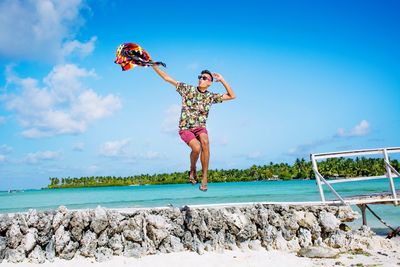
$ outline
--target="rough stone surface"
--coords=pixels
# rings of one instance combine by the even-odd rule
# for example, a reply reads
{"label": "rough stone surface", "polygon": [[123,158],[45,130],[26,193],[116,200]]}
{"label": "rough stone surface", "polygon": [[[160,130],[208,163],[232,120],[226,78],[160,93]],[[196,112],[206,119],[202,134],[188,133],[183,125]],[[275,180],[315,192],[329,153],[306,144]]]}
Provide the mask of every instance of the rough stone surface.
{"label": "rough stone surface", "polygon": [[340,230],[336,230],[327,240],[327,245],[328,245],[333,248],[345,248],[348,243],[348,237],[345,232],[344,232]]}
{"label": "rough stone surface", "polygon": [[39,218],[37,214],[37,211],[34,209],[29,209],[27,214],[26,217],[27,217],[26,221],[28,226],[31,227],[35,227],[37,225]]}
{"label": "rough stone surface", "polygon": [[74,212],[71,218],[70,225],[73,227],[85,228],[89,225],[90,221],[90,215],[89,211],[85,210],[80,210],[75,212]]}
{"label": "rough stone surface", "polygon": [[299,244],[298,238],[296,237],[293,238],[293,239],[287,242],[287,247],[289,252],[290,251],[292,252],[300,250],[301,248]]}
{"label": "rough stone surface", "polygon": [[71,214],[69,213],[68,212],[67,208],[63,206],[61,206],[56,210],[56,214],[54,216],[52,224],[53,228],[53,229],[57,230],[62,224],[65,228],[68,225]]}
{"label": "rough stone surface", "polygon": [[19,213],[15,214],[12,220],[12,224],[17,225],[19,228],[22,234],[24,235],[28,232],[29,228],[24,214],[17,214]]}
{"label": "rough stone surface", "polygon": [[316,223],[317,225],[317,220],[313,213],[309,212],[305,212],[304,215],[304,217],[299,221],[299,225],[305,228],[311,229]]}
{"label": "rough stone surface", "polygon": [[255,204],[241,207],[189,208],[191,207],[141,210],[124,213],[99,207],[93,210],[70,211],[62,206],[53,211],[39,212],[31,209],[25,214],[0,215],[0,263],[3,258],[10,262],[28,261],[41,264],[45,261],[53,261],[56,257],[69,260],[78,255],[93,257],[99,262],[108,260],[114,255],[122,255],[126,257],[140,257],[160,253],[167,253],[188,250],[201,254],[207,251],[221,251],[225,249],[257,250],[261,249],[293,251],[307,257],[333,257],[338,250],[366,249],[392,246],[389,240],[382,241],[374,238],[374,234],[366,227],[356,230],[344,228],[342,223],[356,218],[356,214],[348,207],[324,206],[300,206]]}
{"label": "rough stone surface", "polygon": [[360,217],[359,213],[356,212],[351,209],[350,207],[346,206],[344,207],[339,207],[337,214],[337,218],[342,222],[351,222],[359,218]]}
{"label": "rough stone surface", "polygon": [[332,248],[322,247],[310,247],[306,248],[301,248],[297,254],[298,256],[310,258],[336,258],[339,254],[340,252],[337,250]]}
{"label": "rough stone surface", "polygon": [[44,212],[46,213],[38,213],[38,219],[37,223],[33,226],[38,230],[37,241],[37,243],[41,246],[45,247],[50,241],[54,235],[54,230],[52,227],[52,221],[54,216],[55,215]]}
{"label": "rough stone surface", "polygon": [[109,223],[109,230],[110,234],[121,233],[122,230],[121,223],[125,218],[122,214],[116,211],[107,211],[107,215]]}
{"label": "rough stone surface", "polygon": [[130,218],[125,224],[124,222],[123,230],[123,234],[124,238],[129,241],[140,242],[144,239],[145,234],[144,233],[145,226],[143,221],[144,219],[140,216],[136,216],[132,218]]}
{"label": "rough stone surface", "polygon": [[2,214],[1,216],[0,214],[0,234],[6,232],[10,226],[11,226],[12,222],[11,218],[6,214]]}
{"label": "rough stone surface", "polygon": [[5,237],[1,237],[0,235],[0,264],[3,259],[4,259],[7,245],[7,241]]}
{"label": "rough stone surface", "polygon": [[274,244],[273,249],[284,251],[288,250],[288,247],[287,242],[283,237],[281,233],[282,232],[277,232],[276,238]]}
{"label": "rough stone surface", "polygon": [[123,251],[124,247],[123,248],[122,236],[119,234],[115,234],[114,236],[109,239],[108,246],[112,249],[114,254],[117,255],[121,255]]}
{"label": "rough stone surface", "polygon": [[299,231],[298,235],[299,239],[299,245],[302,247],[307,247],[311,245],[312,243],[312,238],[311,233],[308,229],[302,228],[300,228]]}
{"label": "rough stone surface", "polygon": [[25,254],[24,248],[21,246],[18,247],[14,249],[8,249],[6,252],[6,258],[8,262],[14,263],[18,263],[24,261],[26,257]]}
{"label": "rough stone surface", "polygon": [[109,240],[109,238],[107,230],[103,231],[99,236],[97,241],[99,247],[104,246],[106,246],[108,244]]}
{"label": "rough stone surface", "polygon": [[53,237],[46,246],[45,251],[45,255],[47,260],[51,262],[53,262],[56,254],[55,247],[55,238]]}
{"label": "rough stone surface", "polygon": [[28,232],[24,237],[22,241],[22,245],[26,253],[28,253],[32,251],[35,248],[37,236],[37,230],[34,228],[30,228]]}
{"label": "rough stone surface", "polygon": [[340,220],[336,218],[334,214],[326,212],[322,212],[320,215],[320,220],[321,226],[324,230],[326,232],[332,232],[338,228],[340,224]]}
{"label": "rough stone surface", "polygon": [[23,238],[23,235],[20,228],[18,224],[13,223],[9,229],[8,230],[6,235],[7,237],[8,243],[8,247],[11,247],[9,248],[14,249],[18,247],[21,242]]}
{"label": "rough stone surface", "polygon": [[93,257],[96,251],[97,245],[97,243],[96,234],[90,231],[87,231],[84,235],[80,242],[81,245],[80,249],[81,253],[81,255],[88,257]]}
{"label": "rough stone surface", "polygon": [[28,260],[29,262],[37,264],[41,264],[45,262],[46,261],[46,257],[45,253],[41,248],[40,246],[36,246],[33,250],[29,255]]}
{"label": "rough stone surface", "polygon": [[70,233],[66,231],[65,232],[64,226],[60,226],[55,233],[55,250],[57,253],[61,253],[65,247],[69,242],[71,238],[70,237]]}
{"label": "rough stone surface", "polygon": [[60,258],[68,260],[72,259],[74,257],[77,250],[79,246],[79,243],[77,242],[69,241],[69,243],[67,244],[59,255]]}
{"label": "rough stone surface", "polygon": [[93,231],[97,234],[104,230],[108,225],[108,219],[107,214],[105,209],[100,207],[97,207],[94,211],[94,216],[93,221],[92,221],[90,226]]}
{"label": "rough stone surface", "polygon": [[97,262],[102,262],[111,260],[113,255],[113,251],[111,249],[103,247],[99,247],[101,248],[98,248],[95,254],[95,258]]}
{"label": "rough stone surface", "polygon": [[123,254],[125,257],[129,257],[140,258],[143,254],[143,250],[141,246],[137,243],[128,241],[125,246],[125,248]]}
{"label": "rough stone surface", "polygon": [[81,241],[83,234],[84,229],[89,225],[90,221],[90,215],[88,211],[86,210],[80,210],[82,211],[77,211],[72,214],[70,223],[71,231],[71,236],[77,241]]}
{"label": "rough stone surface", "polygon": [[184,247],[179,238],[171,235],[170,237],[171,251],[172,252],[179,252],[184,250]]}

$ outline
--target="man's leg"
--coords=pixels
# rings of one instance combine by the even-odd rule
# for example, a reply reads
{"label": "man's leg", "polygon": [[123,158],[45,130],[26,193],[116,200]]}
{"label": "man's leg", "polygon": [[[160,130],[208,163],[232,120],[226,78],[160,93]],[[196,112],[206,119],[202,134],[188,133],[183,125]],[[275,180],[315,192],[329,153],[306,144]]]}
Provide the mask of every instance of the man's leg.
{"label": "man's leg", "polygon": [[207,186],[208,180],[208,169],[210,153],[209,150],[209,141],[208,134],[204,133],[202,133],[199,135],[199,139],[201,144],[201,154],[202,174],[202,185]]}
{"label": "man's leg", "polygon": [[188,145],[191,149],[190,158],[190,177],[196,177],[196,164],[200,154],[201,149],[200,142],[195,138],[188,143]]}

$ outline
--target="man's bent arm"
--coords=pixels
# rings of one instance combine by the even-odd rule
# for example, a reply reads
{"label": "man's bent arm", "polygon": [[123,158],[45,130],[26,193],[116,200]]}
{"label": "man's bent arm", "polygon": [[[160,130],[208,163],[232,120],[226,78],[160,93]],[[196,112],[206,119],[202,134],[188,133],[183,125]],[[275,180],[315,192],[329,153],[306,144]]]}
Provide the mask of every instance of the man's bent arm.
{"label": "man's bent arm", "polygon": [[165,72],[161,70],[155,65],[152,66],[152,67],[156,72],[162,79],[176,87],[177,85],[177,81],[176,81],[172,78]]}
{"label": "man's bent arm", "polygon": [[221,74],[215,73],[213,75],[217,80],[218,81],[222,83],[225,88],[227,92],[227,93],[223,95],[222,99],[223,101],[227,100],[231,100],[236,98],[235,94],[230,86],[224,79]]}

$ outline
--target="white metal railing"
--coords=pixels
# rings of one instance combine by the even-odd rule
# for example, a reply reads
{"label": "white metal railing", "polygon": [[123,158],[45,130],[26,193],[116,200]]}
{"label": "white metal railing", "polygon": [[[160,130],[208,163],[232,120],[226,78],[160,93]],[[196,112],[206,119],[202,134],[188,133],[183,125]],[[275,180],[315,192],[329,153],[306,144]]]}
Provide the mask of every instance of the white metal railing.
{"label": "white metal railing", "polygon": [[[400,153],[400,147],[392,147],[390,148],[384,148],[370,149],[347,151],[325,153],[311,154],[310,156],[313,170],[315,174],[317,186],[320,194],[321,201],[324,203],[326,202],[324,192],[322,186],[326,185],[329,189],[343,204],[347,205],[346,201],[338,194],[331,184],[345,182],[349,182],[369,180],[376,179],[388,179],[392,198],[384,201],[393,201],[394,204],[397,205],[399,200],[397,196],[393,178],[397,178],[400,177],[400,173],[390,164],[389,156],[387,155],[394,153]],[[318,169],[317,160],[321,160],[331,158],[346,157],[363,156],[365,155],[383,155],[384,162],[386,170],[386,174],[381,176],[361,177],[339,179],[328,181],[321,175]],[[392,172],[395,174],[394,176]]]}

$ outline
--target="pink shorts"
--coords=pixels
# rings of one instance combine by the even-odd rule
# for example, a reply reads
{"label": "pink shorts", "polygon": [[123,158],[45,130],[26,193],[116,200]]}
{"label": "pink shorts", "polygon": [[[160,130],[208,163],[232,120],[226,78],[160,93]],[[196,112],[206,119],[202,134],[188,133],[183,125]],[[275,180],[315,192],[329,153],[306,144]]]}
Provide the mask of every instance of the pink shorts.
{"label": "pink shorts", "polygon": [[185,130],[180,130],[179,133],[180,136],[183,141],[187,144],[189,144],[190,141],[195,138],[199,139],[200,134],[208,134],[208,132],[206,128],[202,127],[196,127],[198,128],[194,128]]}

